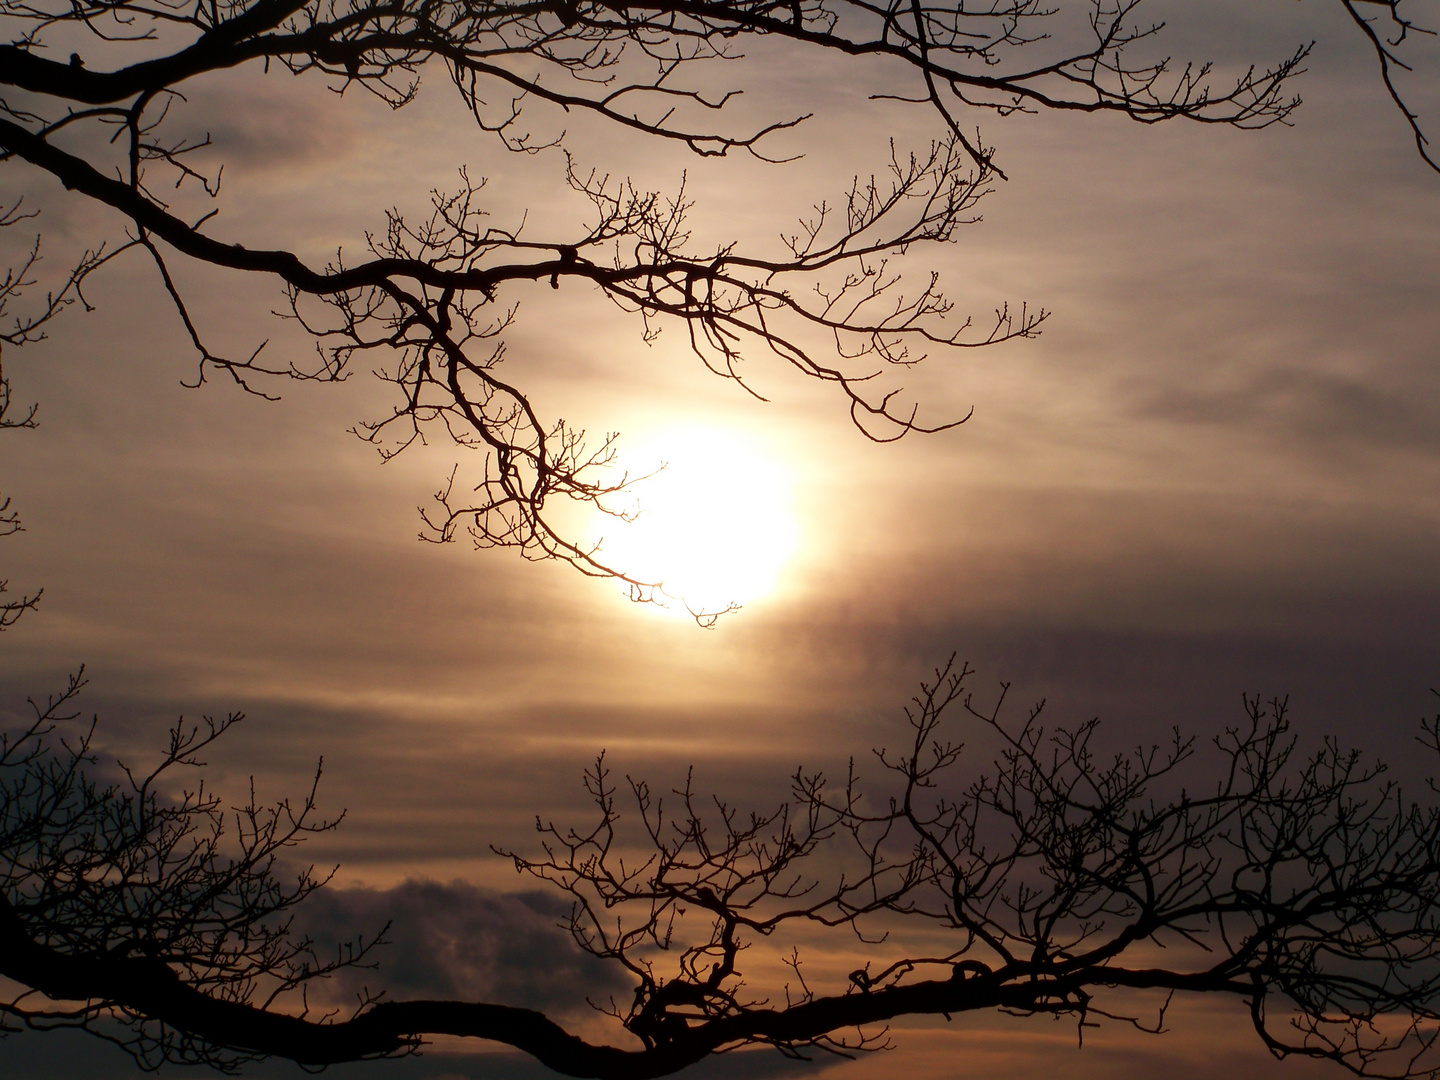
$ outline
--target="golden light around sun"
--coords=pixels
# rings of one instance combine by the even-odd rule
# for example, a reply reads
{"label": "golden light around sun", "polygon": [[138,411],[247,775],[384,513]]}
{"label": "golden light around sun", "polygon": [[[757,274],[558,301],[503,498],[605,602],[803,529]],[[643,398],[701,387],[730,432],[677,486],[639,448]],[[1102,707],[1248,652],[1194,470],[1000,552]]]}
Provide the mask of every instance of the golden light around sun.
{"label": "golden light around sun", "polygon": [[795,552],[799,534],[794,505],[793,474],[781,458],[759,440],[739,431],[709,425],[661,430],[630,443],[625,456],[630,463],[665,466],[634,486],[634,521],[606,520],[603,526],[603,552],[606,562],[664,586],[657,606],[679,614],[723,611],[728,605],[750,603],[774,592]]}

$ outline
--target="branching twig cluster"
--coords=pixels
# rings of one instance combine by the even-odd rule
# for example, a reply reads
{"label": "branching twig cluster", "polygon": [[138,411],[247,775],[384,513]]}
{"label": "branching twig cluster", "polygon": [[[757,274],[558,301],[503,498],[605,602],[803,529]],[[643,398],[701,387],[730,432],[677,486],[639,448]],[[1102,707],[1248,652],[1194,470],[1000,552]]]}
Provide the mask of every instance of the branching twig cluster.
{"label": "branching twig cluster", "polygon": [[[166,786],[236,720],[175,727],[159,768],[97,781],[88,727],[62,740],[79,678],[0,744],[0,974],[25,988],[2,1006],[12,1023],[85,1026],[118,1040],[143,1060],[234,1062],[274,1053],[311,1065],[408,1052],[430,1035],[464,1036],[510,1044],[563,1074],[621,1079],[663,1076],[718,1052],[760,1043],[796,1057],[818,1050],[848,1055],[888,1046],[886,1023],[898,1017],[986,1010],[1073,1017],[1080,1031],[1106,1018],[1158,1033],[1174,994],[1217,994],[1241,1002],[1271,1052],[1330,1060],[1363,1076],[1440,1077],[1440,809],[1406,799],[1377,765],[1327,739],[1304,754],[1281,701],[1246,700],[1246,721],[1214,739],[1201,773],[1202,745],[1176,731],[1165,743],[1114,754],[1102,748],[1098,722],[1046,729],[1038,706],[1017,723],[974,702],[952,662],[917,696],[902,749],[877,752],[880,780],[868,783],[853,761],[841,779],[797,770],[789,799],[759,814],[699,794],[691,778],[667,797],[636,779],[619,786],[602,758],[585,778],[598,815],[581,829],[537,820],[539,851],[511,855],[518,869],[564,891],[574,902],[566,924],[580,949],[623,968],[634,981],[631,999],[595,1003],[634,1043],[622,1048],[586,1042],[534,1011],[483,1002],[364,1000],[352,1016],[312,1016],[297,992],[318,975],[367,958],[359,946],[324,964],[288,933],[288,911],[325,880],[308,869],[284,881],[277,859],[308,834],[335,824],[314,820],[314,788],[299,804],[245,805],[227,814],[203,786]],[[801,948],[836,932],[867,959],[847,976],[804,974]],[[982,768],[949,730],[956,707],[973,734],[999,749]],[[1160,993],[1157,1013],[1136,1012],[1134,992]],[[1440,718],[1425,726],[1422,741],[1440,750]]]}
{"label": "branching twig cluster", "polygon": [[340,820],[317,817],[314,784],[299,803],[259,804],[255,798],[229,809],[200,781],[189,784],[177,775],[204,765],[199,756],[243,716],[175,724],[159,764],[141,772],[115,762],[97,777],[93,722],[79,725],[75,701],[84,683],[83,670],[43,703],[33,702],[29,724],[0,736],[0,944],[8,977],[24,989],[0,1002],[0,1028],[82,1027],[118,1044],[151,1068],[163,1061],[203,1062],[229,1069],[254,1056],[218,1047],[154,1008],[180,985],[221,1005],[267,1009],[318,976],[363,962],[376,940],[347,945],[334,958],[318,959],[309,940],[291,935],[289,910],[330,878],[310,867],[285,876],[278,865],[303,838],[334,828]]}
{"label": "branching twig cluster", "polygon": [[[13,403],[11,385],[0,363],[0,431],[32,429],[36,427],[37,406],[33,404],[18,418],[11,414]],[[0,632],[11,626],[26,612],[36,608],[43,594],[42,589],[12,600],[0,599]],[[24,531],[17,509],[13,509],[11,497],[0,496],[0,539]],[[17,296],[26,283],[24,268],[18,273],[12,272],[0,285],[0,318],[4,318],[6,302]],[[32,320],[16,320],[17,338],[22,341],[36,333],[39,323]],[[0,228],[21,219],[13,210],[0,217]],[[52,297],[47,311],[40,320],[48,319],[58,305]],[[0,597],[8,592],[9,579],[0,579]],[[32,249],[26,264],[27,269],[38,257],[38,250]],[[11,341],[4,335],[0,335],[0,341]]]}
{"label": "branching twig cluster", "polygon": [[[642,568],[617,565],[558,522],[555,499],[614,513],[612,497],[632,479],[615,473],[613,435],[588,445],[581,430],[546,416],[501,365],[522,282],[581,283],[642,317],[647,340],[666,323],[678,326],[701,361],[726,378],[741,380],[743,358],[760,349],[837,388],[865,434],[882,440],[952,426],[964,417],[921,420],[916,405],[874,380],[880,371],[940,352],[1034,335],[1046,313],[1002,308],[983,327],[955,317],[935,275],[905,290],[897,268],[912,247],[950,242],[1001,170],[968,116],[1042,110],[1121,113],[1146,124],[1176,118],[1254,128],[1286,121],[1297,102],[1288,89],[1308,50],[1224,80],[1206,64],[1175,65],[1152,52],[1161,26],[1143,21],[1141,0],[1088,0],[1085,21],[1066,20],[1070,6],[1027,1],[713,0],[619,4],[604,0],[471,3],[400,0],[18,0],[0,9],[9,40],[0,49],[0,163],[25,162],[120,214],[129,231],[122,243],[89,251],[38,312],[15,320],[4,341],[31,341],[101,264],[133,248],[149,255],[198,355],[198,380],[222,371],[253,392],[271,395],[276,377],[341,380],[362,353],[397,390],[392,410],[356,429],[389,456],[435,429],[484,458],[474,472],[454,475],[425,521],[424,537],[443,542],[461,535],[626,582],[639,600],[666,587]],[[430,216],[419,223],[392,212],[366,252],[312,267],[286,246],[250,250],[212,236],[221,172],[204,166],[208,141],[170,134],[185,86],[243,64],[325,80],[335,91],[365,90],[397,109],[414,99],[424,73],[443,70],[478,124],[512,151],[535,152],[555,143],[527,127],[528,108],[615,125],[710,156],[742,152],[769,160],[775,134],[804,120],[800,107],[740,131],[725,108],[741,88],[705,75],[759,36],[843,58],[873,56],[895,71],[894,97],[937,110],[948,135],[920,154],[894,152],[884,175],[856,181],[838,202],[824,201],[771,255],[691,244],[684,191],[666,197],[567,163],[567,184],[592,207],[588,225],[574,236],[546,236],[489,225],[479,199],[482,182],[462,172],[458,191],[434,194]],[[318,337],[315,362],[267,361],[264,342],[232,356],[210,346],[182,264],[191,260],[280,279],[291,314]],[[0,310],[30,280],[38,247],[0,285]],[[1400,43],[1376,40],[1388,76]],[[1402,33],[1418,31],[1387,4]]]}
{"label": "branching twig cluster", "polygon": [[[1247,1001],[1257,1032],[1273,1052],[1331,1059],[1362,1075],[1437,1075],[1434,1051],[1440,1004],[1440,812],[1406,801],[1378,767],[1330,741],[1302,758],[1282,701],[1247,700],[1248,722],[1214,740],[1219,779],[1197,789],[1181,782],[1199,748],[1177,731],[1169,743],[1110,756],[1098,750],[1098,722],[1047,731],[1036,707],[1018,727],[1003,720],[1001,703],[982,711],[963,688],[968,669],[948,667],[916,699],[909,742],[901,753],[878,752],[892,791],[864,789],[855,766],[837,787],[822,774],[795,774],[792,801],[771,814],[743,819],[722,802],[705,814],[688,782],[670,819],[644,783],[629,785],[642,828],[640,860],[616,841],[621,816],[602,761],[586,779],[600,811],[600,825],[583,833],[543,824],[544,856],[515,856],[518,868],[560,885],[576,898],[570,927],[582,949],[624,963],[637,980],[635,1004],[614,1014],[647,1045],[716,1049],[731,1042],[770,1042],[790,1054],[815,1046],[845,1052],[866,1048],[865,1039],[836,1039],[835,1030],[915,1012],[950,1013],[978,1008],[1073,1015],[1081,1028],[1103,1016],[1158,1031],[1164,1023],[1116,1010],[1096,998],[1109,988],[1221,993]],[[793,922],[852,928],[875,956],[836,996],[820,996],[808,985],[782,1009],[740,999],[742,950]],[[1002,748],[991,769],[965,780],[955,775],[966,755],[945,732],[944,713],[957,705]],[[885,931],[917,919],[949,947],[934,955],[907,954],[884,945]],[[668,978],[657,974],[656,954],[669,954]]]}

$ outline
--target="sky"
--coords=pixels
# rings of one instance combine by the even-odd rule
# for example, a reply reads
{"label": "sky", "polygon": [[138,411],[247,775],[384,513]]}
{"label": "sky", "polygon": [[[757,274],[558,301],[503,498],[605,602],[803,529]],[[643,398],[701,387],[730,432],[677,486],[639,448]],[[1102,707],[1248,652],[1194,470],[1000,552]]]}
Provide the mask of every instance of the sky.
{"label": "sky", "polygon": [[[385,408],[385,387],[362,371],[340,386],[285,384],[273,403],[216,380],[190,390],[194,358],[152,272],[137,260],[104,272],[45,342],[3,356],[18,401],[39,403],[37,430],[3,433],[0,482],[27,527],[0,548],[12,590],[46,590],[41,605],[0,639],[0,713],[16,717],[83,663],[104,748],[132,761],[153,753],[176,715],[248,714],[210,759],[215,784],[277,797],[305,785],[323,756],[323,807],[347,816],[309,855],[339,872],[305,917],[317,935],[395,919],[397,958],[382,969],[398,995],[473,994],[583,1017],[582,992],[612,993],[614,976],[576,955],[555,925],[556,903],[491,851],[530,844],[533,818],[583,816],[582,770],[602,748],[617,771],[673,784],[692,763],[701,784],[747,806],[777,799],[797,765],[831,766],[899,738],[906,698],[952,652],[971,662],[982,700],[1008,682],[1017,708],[1041,699],[1057,723],[1100,717],[1119,746],[1182,726],[1205,735],[1241,719],[1242,694],[1287,695],[1303,738],[1331,735],[1388,758],[1414,783],[1416,722],[1440,709],[1440,411],[1440,176],[1426,168],[1342,11],[1306,2],[1172,6],[1175,54],[1260,63],[1316,39],[1293,125],[1257,132],[1068,115],[983,120],[1006,174],[953,245],[908,256],[979,319],[1007,300],[1052,311],[1039,339],[941,357],[892,377],[929,419],[974,415],[952,431],[877,446],[852,428],[838,394],[761,355],[746,363],[753,396],[701,369],[672,327],[647,345],[637,320],[571,284],[524,291],[505,366],[545,411],[594,432],[619,431],[628,469],[670,460],[653,516],[697,489],[726,491],[727,508],[690,540],[663,533],[636,551],[702,548],[749,597],[713,628],[628,601],[613,584],[507,553],[419,543],[417,509],[445,479],[456,452],[440,441],[385,464],[346,429]],[[437,77],[400,113],[308,82],[241,69],[194,90],[183,114],[226,164],[220,225],[245,244],[276,238],[313,257],[360,244],[390,205],[416,207],[462,165],[485,177],[495,219],[564,224],[584,210],[564,193],[559,155],[508,156],[464,119]],[[707,160],[570,120],[565,144],[581,163],[671,189],[684,174],[696,235],[766,244],[817,200],[882,165],[889,143],[918,146],[939,133],[932,116],[869,96],[890,86],[888,69],[760,46],[735,67],[737,120],[814,112],[777,144],[799,161]],[[1104,1026],[1077,1048],[1074,1025],[990,1016],[897,1025],[888,1053],[797,1068],[769,1053],[730,1055],[685,1075],[762,1077],[796,1068],[829,1077],[1096,1076],[1338,1076],[1324,1067],[1269,1060],[1234,1007],[1200,1000],[1177,1008],[1167,1037]],[[225,347],[304,356],[308,340],[269,314],[283,299],[272,283],[186,268],[197,317]],[[19,1078],[140,1075],[117,1052],[93,1039],[29,1035],[0,1042],[0,1071]],[[120,225],[37,177],[7,166],[0,183],[40,204],[51,266]],[[439,1047],[423,1058],[334,1069],[339,1078],[540,1077],[545,1071],[514,1057]],[[1435,46],[1424,42],[1407,92],[1440,119]],[[246,1075],[300,1076],[274,1062]]]}

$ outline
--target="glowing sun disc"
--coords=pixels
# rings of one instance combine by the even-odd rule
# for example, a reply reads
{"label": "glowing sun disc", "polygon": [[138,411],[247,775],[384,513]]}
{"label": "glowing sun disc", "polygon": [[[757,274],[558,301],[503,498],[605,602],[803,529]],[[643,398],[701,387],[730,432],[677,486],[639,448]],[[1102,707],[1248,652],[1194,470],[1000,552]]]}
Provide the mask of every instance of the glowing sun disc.
{"label": "glowing sun disc", "polygon": [[662,604],[680,612],[713,612],[760,598],[774,590],[798,543],[791,471],[755,439],[733,431],[705,426],[663,431],[626,452],[628,461],[663,461],[666,468],[635,485],[635,521],[606,521],[603,525],[603,559],[611,565],[642,578],[663,583]]}

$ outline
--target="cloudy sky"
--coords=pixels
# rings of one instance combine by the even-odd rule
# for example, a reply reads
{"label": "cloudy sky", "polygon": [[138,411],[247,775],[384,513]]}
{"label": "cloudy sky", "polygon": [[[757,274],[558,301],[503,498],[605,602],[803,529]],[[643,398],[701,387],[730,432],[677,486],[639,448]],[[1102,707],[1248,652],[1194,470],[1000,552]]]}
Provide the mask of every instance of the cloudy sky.
{"label": "cloudy sky", "polygon": [[[268,403],[218,380],[187,390],[194,359],[150,268],[136,260],[103,273],[46,342],[3,357],[18,400],[40,405],[38,430],[4,433],[0,479],[27,527],[2,550],[12,589],[46,589],[42,605],[0,640],[0,708],[16,715],[83,663],[107,748],[140,759],[177,715],[244,711],[249,717],[211,760],[216,783],[279,796],[304,784],[323,755],[325,806],[349,815],[310,855],[341,869],[309,916],[318,933],[396,919],[395,993],[468,994],[565,1011],[614,987],[554,930],[555,905],[489,849],[526,844],[532,817],[583,814],[580,771],[603,748],[617,770],[672,783],[693,762],[701,783],[741,802],[772,800],[797,765],[829,765],[897,737],[901,707],[921,677],[954,652],[973,663],[981,697],[1005,683],[1060,721],[1102,716],[1120,746],[1181,723],[1203,734],[1239,719],[1242,693],[1287,695],[1306,738],[1329,733],[1401,761],[1440,681],[1440,176],[1426,169],[1340,7],[1306,2],[1177,6],[1172,51],[1236,65],[1272,60],[1315,38],[1294,126],[1251,132],[1084,117],[985,119],[1007,174],[954,245],[917,256],[978,319],[1008,300],[1052,311],[1041,338],[931,360],[893,380],[932,420],[974,415],[954,431],[876,446],[853,429],[838,395],[759,355],[745,369],[762,402],[700,368],[673,327],[647,345],[638,322],[578,286],[523,292],[506,368],[545,412],[595,432],[618,431],[629,468],[671,462],[653,514],[701,489],[729,500],[634,550],[699,550],[698,582],[719,580],[745,603],[713,629],[627,601],[614,585],[503,553],[419,544],[417,509],[447,476],[456,451],[440,442],[383,465],[347,428],[386,409],[386,388],[362,370],[341,386],[287,385]],[[314,84],[239,70],[193,92],[183,121],[211,134],[226,180],[220,221],[227,237],[315,255],[358,246],[390,205],[417,207],[461,165],[486,178],[496,220],[571,222],[583,210],[564,192],[559,154],[507,156],[463,118],[438,77],[401,113]],[[571,122],[566,144],[581,163],[671,189],[685,173],[697,236],[765,244],[818,200],[882,165],[890,139],[914,147],[939,134],[931,116],[869,95],[891,88],[886,68],[761,47],[734,68],[738,119],[815,113],[776,145],[798,162],[707,161]],[[1234,1008],[1204,1001],[1180,1008],[1165,1039],[1104,1027],[1077,1050],[1073,1025],[990,1017],[899,1027],[888,1055],[816,1065],[835,1077],[1016,1075],[1178,1077],[1275,1071]],[[283,300],[271,283],[185,269],[198,317],[224,348],[303,356],[309,340],[268,313]],[[40,204],[53,267],[121,226],[47,181],[9,165],[0,182]],[[82,1039],[27,1037],[0,1043],[7,1076],[131,1076],[123,1058]],[[354,1077],[540,1076],[519,1060],[450,1054],[335,1071]],[[1439,51],[1422,41],[1407,89],[1440,129]],[[780,1059],[743,1057],[697,1067],[694,1075],[768,1076]],[[1287,1063],[1287,1078],[1325,1072]]]}

